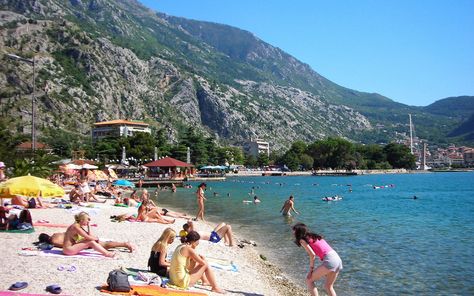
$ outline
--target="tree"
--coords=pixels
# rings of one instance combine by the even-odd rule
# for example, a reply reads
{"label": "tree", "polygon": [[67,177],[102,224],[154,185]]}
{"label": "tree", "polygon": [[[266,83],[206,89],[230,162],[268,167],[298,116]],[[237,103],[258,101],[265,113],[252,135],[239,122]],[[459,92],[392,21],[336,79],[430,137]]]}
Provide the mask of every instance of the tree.
{"label": "tree", "polygon": [[386,154],[387,160],[393,168],[399,168],[412,169],[416,167],[416,159],[414,155],[412,155],[408,147],[401,144],[391,143],[386,145],[383,150]]}
{"label": "tree", "polygon": [[310,170],[313,168],[314,160],[312,157],[306,154],[302,154],[299,158],[300,159],[300,163],[303,170]]}
{"label": "tree", "polygon": [[325,140],[319,140],[312,144],[308,148],[308,153],[314,160],[314,167],[319,168],[331,168],[335,169],[340,168],[345,168],[348,161],[353,160],[354,147],[352,143],[346,140],[339,138],[329,138]]}
{"label": "tree", "polygon": [[246,155],[244,162],[244,165],[248,167],[255,167],[257,165],[257,161],[256,157],[250,154]]}
{"label": "tree", "polygon": [[258,157],[257,158],[257,165],[260,167],[268,166],[269,164],[269,158],[267,154],[265,153],[259,153]]}
{"label": "tree", "polygon": [[294,151],[289,151],[282,157],[281,162],[281,164],[286,165],[289,169],[294,171],[299,169],[300,161],[297,155]]}

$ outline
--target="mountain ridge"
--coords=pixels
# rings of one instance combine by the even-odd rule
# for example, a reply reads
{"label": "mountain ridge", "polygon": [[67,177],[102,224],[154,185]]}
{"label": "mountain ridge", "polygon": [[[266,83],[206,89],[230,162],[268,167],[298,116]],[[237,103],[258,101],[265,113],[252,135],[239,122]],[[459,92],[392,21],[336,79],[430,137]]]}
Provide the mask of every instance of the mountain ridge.
{"label": "mountain ridge", "polygon": [[[366,135],[374,132],[373,126],[382,121],[396,126],[406,121],[407,113],[413,113],[428,123],[440,117],[426,112],[422,109],[395,102],[381,95],[360,92],[342,87],[326,79],[304,63],[247,32],[240,39],[254,38],[255,46],[260,46],[257,52],[244,49],[228,52],[229,42],[222,42],[221,34],[213,32],[230,28],[234,35],[245,31],[225,25],[181,19],[152,11],[136,1],[114,0],[72,0],[68,1],[50,0],[0,0],[3,14],[17,21],[2,21],[1,25],[6,37],[2,42],[2,53],[16,53],[22,55],[34,55],[39,58],[40,73],[37,84],[42,87],[38,94],[39,109],[44,112],[40,117],[44,129],[59,127],[66,129],[78,128],[84,135],[93,121],[125,117],[147,120],[158,128],[173,128],[171,138],[177,138],[187,125],[194,125],[223,141],[239,144],[251,137],[263,137],[280,149],[294,140],[312,141],[328,136],[339,136],[358,141],[365,140]],[[27,82],[20,90],[14,81],[28,81],[28,70],[26,65],[6,63],[5,59],[0,70],[2,91],[0,97],[7,107],[1,109],[11,117],[20,116],[12,124],[17,126],[28,121],[28,116],[20,115],[26,113],[27,99],[18,95],[30,91]],[[439,127],[446,134],[457,126],[458,121],[444,117]],[[74,106],[82,116],[72,115],[64,120],[54,113],[73,111],[69,106]],[[204,33],[197,29],[198,24],[206,27],[209,35],[206,42],[195,36]],[[381,136],[389,140],[395,131],[407,129],[402,125]],[[34,37],[24,32],[34,27]],[[221,42],[220,50],[216,49],[216,42]]]}

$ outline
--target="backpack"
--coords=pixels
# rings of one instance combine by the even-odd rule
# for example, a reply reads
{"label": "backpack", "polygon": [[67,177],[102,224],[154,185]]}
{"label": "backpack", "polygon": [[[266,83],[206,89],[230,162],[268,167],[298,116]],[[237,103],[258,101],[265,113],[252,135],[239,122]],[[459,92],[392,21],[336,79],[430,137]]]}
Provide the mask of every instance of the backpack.
{"label": "backpack", "polygon": [[128,292],[132,289],[128,280],[128,275],[124,271],[117,269],[110,272],[107,281],[108,287],[110,291],[115,292]]}

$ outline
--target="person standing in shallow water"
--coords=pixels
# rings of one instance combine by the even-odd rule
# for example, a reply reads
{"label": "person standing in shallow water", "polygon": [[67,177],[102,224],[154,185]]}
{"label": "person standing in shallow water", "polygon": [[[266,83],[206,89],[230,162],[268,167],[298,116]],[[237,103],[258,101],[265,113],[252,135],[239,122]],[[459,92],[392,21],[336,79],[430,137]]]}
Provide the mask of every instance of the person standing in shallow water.
{"label": "person standing in shallow water", "polygon": [[[306,277],[306,285],[312,296],[318,295],[318,291],[314,283],[316,281],[323,277],[327,277],[324,286],[326,291],[329,296],[337,296],[333,286],[337,278],[339,271],[343,269],[342,261],[336,251],[334,251],[321,235],[311,232],[304,223],[298,223],[293,226],[293,232],[295,239],[296,246],[302,246],[308,254],[310,258],[309,271]],[[316,257],[317,255],[323,263],[314,270],[314,265]]]}
{"label": "person standing in shallow water", "polygon": [[204,202],[206,199],[204,195],[204,191],[206,187],[206,185],[205,183],[201,183],[198,187],[196,194],[197,198],[198,208],[199,208],[195,219],[196,221],[199,219],[203,220],[204,222]]}
{"label": "person standing in shallow water", "polygon": [[284,216],[291,216],[291,212],[290,212],[292,209],[295,214],[299,214],[294,207],[294,198],[291,194],[289,198],[289,199],[285,201],[280,211]]}

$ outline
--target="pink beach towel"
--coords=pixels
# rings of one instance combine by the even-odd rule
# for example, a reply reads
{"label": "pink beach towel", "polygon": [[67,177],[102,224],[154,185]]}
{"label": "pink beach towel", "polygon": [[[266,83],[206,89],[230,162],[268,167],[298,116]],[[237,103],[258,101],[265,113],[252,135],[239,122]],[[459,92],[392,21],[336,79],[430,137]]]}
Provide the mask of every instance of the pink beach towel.
{"label": "pink beach towel", "polygon": [[84,250],[75,255],[65,255],[62,253],[62,249],[56,248],[49,250],[37,251],[23,250],[19,252],[20,255],[27,256],[49,256],[53,257],[72,258],[81,258],[102,259],[115,259],[113,258],[104,256],[98,252],[94,250]]}
{"label": "pink beach towel", "polygon": [[[53,294],[41,294],[23,293],[15,291],[0,291],[0,296],[50,296]],[[62,294],[60,295],[67,296],[72,296],[70,295]]]}

